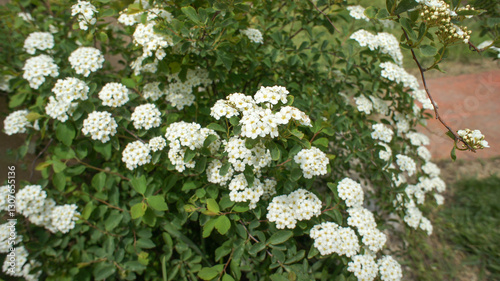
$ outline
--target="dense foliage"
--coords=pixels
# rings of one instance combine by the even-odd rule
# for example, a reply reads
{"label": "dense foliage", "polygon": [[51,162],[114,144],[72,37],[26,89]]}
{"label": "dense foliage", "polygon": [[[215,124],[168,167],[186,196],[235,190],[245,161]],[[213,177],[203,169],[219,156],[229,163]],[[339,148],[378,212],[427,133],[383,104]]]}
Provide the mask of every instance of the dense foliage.
{"label": "dense foliage", "polygon": [[[389,0],[383,5],[365,8],[341,1],[145,1],[22,1],[1,6],[1,90],[8,93],[12,113],[4,119],[5,134],[26,133],[26,143],[16,151],[23,159],[31,142],[36,144],[37,166],[42,178],[35,183],[20,179],[2,187],[0,210],[3,218],[9,218],[15,192],[16,265],[11,269],[7,257],[3,269],[5,276],[47,280],[301,280],[401,280],[402,269],[397,261],[402,253],[389,249],[390,233],[402,226],[432,234],[432,224],[420,211],[422,204],[442,204],[445,184],[439,177],[439,168],[430,161],[429,138],[415,130],[419,124],[424,125],[434,106],[416,78],[404,70],[402,48],[413,50],[417,57],[434,59],[426,68],[437,68],[453,45],[470,43],[470,32],[460,23],[483,12],[454,0],[447,4],[438,0]],[[495,38],[499,23],[497,3],[480,20],[484,32]],[[479,131],[462,130],[457,133],[476,149],[489,146]],[[4,245],[11,234],[7,224],[0,226]],[[493,56],[497,51],[493,40],[483,46]],[[2,246],[0,250],[7,255],[14,250]]]}

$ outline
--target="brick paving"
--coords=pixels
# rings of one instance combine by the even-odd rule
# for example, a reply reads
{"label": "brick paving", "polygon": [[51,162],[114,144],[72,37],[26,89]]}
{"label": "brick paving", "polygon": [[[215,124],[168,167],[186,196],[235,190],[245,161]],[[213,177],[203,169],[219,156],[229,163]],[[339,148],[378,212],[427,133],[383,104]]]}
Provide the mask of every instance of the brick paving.
{"label": "brick paving", "polygon": [[[440,115],[451,128],[455,130],[468,128],[471,129],[478,129],[485,135],[490,147],[479,151],[477,153],[457,151],[457,159],[467,159],[490,158],[500,156],[500,70],[487,71],[487,72],[432,79],[427,80],[428,87],[433,97],[437,103]],[[450,152],[453,146],[453,141],[445,135],[447,130],[437,119],[430,119],[427,126],[419,129],[431,138],[431,144],[429,147],[434,159],[443,159],[450,158]]]}

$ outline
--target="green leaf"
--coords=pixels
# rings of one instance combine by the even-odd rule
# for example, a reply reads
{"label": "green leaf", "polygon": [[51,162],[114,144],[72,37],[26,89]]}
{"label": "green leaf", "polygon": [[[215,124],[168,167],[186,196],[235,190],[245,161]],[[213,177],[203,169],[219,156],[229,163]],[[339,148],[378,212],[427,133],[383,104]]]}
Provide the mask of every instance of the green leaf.
{"label": "green leaf", "polygon": [[376,18],[380,20],[385,19],[386,19],[391,16],[390,15],[386,8],[383,8],[379,10],[376,16]]}
{"label": "green leaf", "polygon": [[61,142],[67,146],[71,146],[72,142],[76,135],[76,131],[72,124],[68,122],[64,123],[60,123],[57,125],[56,132],[56,138],[61,141]]}
{"label": "green leaf", "polygon": [[375,19],[378,11],[378,8],[377,8],[373,6],[370,6],[366,8],[364,12],[364,15],[371,19]]}
{"label": "green leaf", "polygon": [[252,245],[248,252],[250,255],[254,256],[258,253],[266,248],[266,245],[267,244],[259,242],[261,243],[256,243]]}
{"label": "green leaf", "polygon": [[399,19],[399,21],[401,25],[408,35],[411,40],[416,41],[417,37],[416,34],[412,28],[412,23],[410,19],[403,17]]}
{"label": "green leaf", "polygon": [[235,280],[232,276],[228,274],[224,274],[222,278],[222,281],[235,281]]}
{"label": "green leaf", "polygon": [[219,207],[217,203],[214,199],[210,198],[206,200],[207,205],[207,209],[212,212],[216,214],[220,212],[220,211]]}
{"label": "green leaf", "polygon": [[224,66],[227,70],[230,70],[234,59],[234,56],[231,54],[230,53],[218,50],[216,50],[217,63],[218,62],[222,62]]}
{"label": "green leaf", "polygon": [[210,280],[216,277],[219,273],[215,268],[211,268],[205,267],[198,272],[198,277],[204,280]]}
{"label": "green leaf", "polygon": [[272,160],[276,161],[280,159],[281,153],[279,148],[277,144],[273,142],[270,142],[269,145],[269,147],[271,155]]}
{"label": "green leaf", "polygon": [[59,173],[66,169],[66,164],[62,162],[57,159],[53,159],[52,163],[53,169],[55,173]]}
{"label": "green leaf", "polygon": [[120,223],[122,221],[123,215],[122,213],[113,213],[107,217],[104,223],[106,231],[110,231],[117,227]]}
{"label": "green leaf", "polygon": [[89,201],[84,208],[82,212],[82,217],[87,220],[90,216],[92,212],[95,208],[95,207],[92,201]]}
{"label": "green leaf", "polygon": [[105,185],[106,179],[106,173],[102,172],[101,172],[94,175],[91,182],[91,186],[95,188],[97,191],[101,192],[103,189]]}
{"label": "green leaf", "polygon": [[215,135],[212,134],[208,136],[205,140],[203,146],[204,147],[206,148],[207,147],[216,140],[219,138]]}
{"label": "green leaf", "polygon": [[224,163],[219,171],[219,175],[224,176],[228,173],[229,168],[231,167],[231,163],[227,162],[228,163]]}
{"label": "green leaf", "polygon": [[181,10],[189,19],[198,24],[202,24],[202,23],[197,12],[196,11],[192,6],[184,6],[186,7],[182,7]]}
{"label": "green leaf", "polygon": [[215,223],[215,227],[221,235],[225,235],[227,233],[231,226],[231,223],[228,217],[224,215],[217,218]]}
{"label": "green leaf", "polygon": [[206,127],[209,129],[210,129],[221,132],[225,133],[227,132],[225,128],[219,124],[215,123],[211,123]]}
{"label": "green leaf", "polygon": [[196,151],[194,150],[190,150],[192,149],[187,148],[185,152],[185,155],[183,160],[187,163],[191,161],[196,155]]}
{"label": "green leaf", "polygon": [[454,145],[451,151],[451,159],[454,161],[456,161],[456,149],[455,145]]}
{"label": "green leaf", "polygon": [[122,84],[130,88],[135,88],[136,86],[136,81],[134,79],[130,78],[122,78],[121,81]]}
{"label": "green leaf", "polygon": [[397,6],[394,12],[395,15],[398,15],[407,11],[419,5],[415,0],[402,0]]}
{"label": "green leaf", "polygon": [[116,12],[114,9],[107,9],[103,11],[100,15],[100,16],[105,17],[113,16]]}
{"label": "green leaf", "polygon": [[202,235],[204,239],[205,238],[209,237],[211,233],[215,226],[216,220],[215,218],[212,218],[203,225],[203,231]]}
{"label": "green leaf", "polygon": [[162,195],[155,195],[147,198],[147,201],[150,207],[156,210],[160,211],[164,211],[168,210],[168,206],[165,202],[165,197]]}
{"label": "green leaf", "polygon": [[293,236],[293,232],[291,231],[287,231],[283,230],[275,233],[268,239],[266,243],[271,245],[275,245],[283,243]]}
{"label": "green leaf", "polygon": [[184,183],[181,189],[181,191],[186,191],[194,189],[198,188],[197,187],[196,183],[192,181],[189,181]]}
{"label": "green leaf", "polygon": [[63,191],[66,185],[66,177],[64,173],[57,173],[53,175],[52,182],[58,191]]}
{"label": "green leaf", "polygon": [[395,8],[395,3],[398,1],[394,0],[386,0],[386,7],[389,13],[392,14]]}
{"label": "green leaf", "polygon": [[144,195],[145,192],[147,187],[147,181],[144,174],[140,177],[138,178],[134,178],[129,182],[131,183],[133,188],[139,193],[143,195]]}
{"label": "green leaf", "polygon": [[117,268],[113,265],[106,262],[100,262],[102,263],[98,263],[94,268],[93,272],[94,280],[103,280],[109,277],[115,273],[116,269]]}
{"label": "green leaf", "polygon": [[25,92],[20,92],[22,93],[18,93],[12,96],[11,97],[9,103],[9,108],[13,108],[18,106],[22,104],[26,98],[27,97],[27,93]]}
{"label": "green leaf", "polygon": [[109,39],[108,36],[105,32],[99,32],[99,40],[102,42],[107,43]]}
{"label": "green leaf", "polygon": [[317,146],[321,146],[325,148],[328,148],[329,140],[326,138],[319,138],[319,139],[314,140],[312,144]]}
{"label": "green leaf", "polygon": [[132,219],[140,218],[140,217],[144,216],[147,206],[145,203],[141,202],[140,202],[131,207],[131,215]]}
{"label": "green leaf", "polygon": [[428,45],[421,45],[420,47],[420,51],[423,56],[427,57],[431,57],[436,55],[438,51],[438,49],[436,47]]}

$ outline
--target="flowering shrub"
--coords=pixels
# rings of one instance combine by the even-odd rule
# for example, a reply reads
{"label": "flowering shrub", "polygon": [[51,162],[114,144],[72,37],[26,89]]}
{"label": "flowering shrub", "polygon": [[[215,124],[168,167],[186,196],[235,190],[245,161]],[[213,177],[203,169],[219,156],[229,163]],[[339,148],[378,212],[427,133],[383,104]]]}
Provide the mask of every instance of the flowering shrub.
{"label": "flowering shrub", "polygon": [[[343,1],[134,1],[80,1],[73,3],[63,1],[21,1],[1,7],[1,90],[8,93],[11,112],[4,120],[4,131],[7,135],[26,133],[26,143],[18,149],[18,157],[24,157],[31,142],[37,147],[36,169],[41,174],[37,183],[22,179],[1,187],[0,206],[1,216],[10,216],[8,192],[15,191],[15,237],[12,250],[4,244],[12,234],[8,224],[0,225],[0,253],[16,252],[15,262],[5,259],[3,274],[32,280],[241,280],[401,280],[404,273],[399,263],[404,257],[389,250],[391,233],[402,226],[432,234],[432,224],[425,216],[423,205],[443,204],[445,185],[427,147],[430,140],[415,129],[426,122],[426,110],[438,110],[428,89],[421,88],[418,79],[404,70],[402,46],[411,52],[421,71],[437,68],[450,46],[470,43],[470,31],[460,22],[483,12],[455,1],[388,0],[385,7],[365,7],[349,5]],[[457,149],[477,150],[489,146],[479,130],[449,131]],[[424,70],[418,58],[433,57],[430,67]]]}

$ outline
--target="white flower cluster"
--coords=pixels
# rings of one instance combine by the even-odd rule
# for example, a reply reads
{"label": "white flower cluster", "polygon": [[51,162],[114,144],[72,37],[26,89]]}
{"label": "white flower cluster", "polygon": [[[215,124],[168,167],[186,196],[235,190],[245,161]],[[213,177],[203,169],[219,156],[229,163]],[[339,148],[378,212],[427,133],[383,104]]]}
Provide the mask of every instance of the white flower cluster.
{"label": "white flower cluster", "polygon": [[302,169],[304,178],[310,179],[314,176],[325,175],[327,172],[327,167],[329,160],[325,153],[315,147],[311,147],[311,149],[303,149],[294,157],[294,161],[299,164],[301,169]]}
{"label": "white flower cluster", "polygon": [[9,81],[15,77],[11,75],[0,75],[0,91],[3,91],[9,93],[13,91],[10,88]]}
{"label": "white flower cluster", "polygon": [[189,106],[193,104],[195,97],[193,93],[193,88],[201,85],[205,86],[211,84],[212,80],[209,79],[209,75],[208,71],[203,69],[198,68],[196,69],[188,69],[186,76],[186,80],[182,82],[177,73],[172,75],[167,76],[167,80],[171,82],[165,86],[166,96],[166,100],[173,106],[180,110],[184,108],[185,106]]}
{"label": "white flower cluster", "polygon": [[102,100],[102,104],[106,106],[114,107],[118,107],[123,105],[129,101],[129,91],[127,87],[120,83],[112,82],[106,84],[101,90],[97,96]]}
{"label": "white flower cluster", "polygon": [[347,9],[349,11],[349,15],[354,18],[360,20],[360,19],[364,20],[368,22],[369,20],[369,18],[364,15],[365,8],[359,5],[354,5],[352,6],[348,6]]}
{"label": "white flower cluster", "polygon": [[166,140],[161,136],[160,136],[152,138],[149,142],[149,146],[150,150],[154,152],[159,151],[164,149],[166,145]]}
{"label": "white flower cluster", "polygon": [[18,110],[8,115],[4,121],[4,128],[5,132],[7,135],[11,135],[20,133],[24,133],[26,132],[26,128],[30,126],[31,125],[26,116],[30,113],[29,112],[28,110]]}
{"label": "white flower cluster", "polygon": [[87,78],[91,72],[94,72],[101,68],[102,68],[104,61],[104,57],[101,52],[101,51],[95,48],[91,47],[80,47],[72,52],[68,59],[72,67],[76,72],[77,74],[81,74]]}
{"label": "white flower cluster", "polygon": [[295,228],[297,221],[309,220],[314,216],[320,215],[322,203],[316,195],[304,189],[299,189],[287,195],[282,195],[273,198],[272,202],[268,205],[267,210],[268,210],[267,217],[270,222],[275,222],[278,229],[291,228]]}
{"label": "white flower cluster", "polygon": [[378,265],[381,278],[382,281],[396,281],[401,280],[403,276],[402,273],[402,269],[400,264],[390,256],[383,256],[383,257],[379,259],[377,263]]}
{"label": "white flower cluster", "polygon": [[29,81],[30,87],[34,89],[38,89],[40,85],[45,82],[45,77],[48,76],[57,77],[59,74],[58,67],[55,63],[53,58],[47,55],[43,54],[38,56],[30,58],[26,61],[23,69],[24,71],[23,78]]}
{"label": "white flower cluster", "polygon": [[373,132],[371,134],[372,139],[379,140],[384,141],[382,142],[390,143],[392,139],[394,132],[389,128],[383,124],[379,123],[377,124],[372,125]]}
{"label": "white flower cluster", "polygon": [[257,43],[263,44],[263,38],[262,34],[259,30],[251,28],[247,28],[246,30],[242,30],[241,33],[247,36],[252,42]]}
{"label": "white flower cluster", "polygon": [[87,119],[85,119],[83,125],[82,132],[86,135],[91,134],[92,139],[100,141],[104,143],[110,140],[110,136],[115,136],[116,132],[117,124],[115,120],[109,112],[103,111],[105,112],[94,111],[88,115]]}
{"label": "white flower cluster", "polygon": [[472,148],[477,149],[489,148],[490,147],[488,143],[485,139],[485,136],[478,130],[474,130],[466,129],[464,130],[458,130],[457,134],[465,140]]}
{"label": "white flower cluster", "polygon": [[384,150],[380,150],[379,153],[379,158],[385,161],[389,161],[392,155],[392,149],[386,144],[382,142],[379,142],[378,145],[382,146],[386,149]]}
{"label": "white flower cluster", "polygon": [[81,30],[87,30],[89,25],[93,25],[96,23],[96,19],[93,14],[98,13],[98,12],[95,6],[94,6],[90,3],[91,2],[78,0],[78,3],[73,5],[71,15],[73,16],[78,15],[78,19],[79,25]]}
{"label": "white flower cluster", "polygon": [[423,159],[423,160],[428,161],[432,158],[432,155],[430,151],[424,146],[419,146],[417,149],[417,155]]}
{"label": "white flower cluster", "polygon": [[136,129],[143,129],[148,130],[160,126],[161,122],[161,112],[157,109],[155,104],[148,104],[137,106],[131,116],[131,120],[133,121],[133,124]]}
{"label": "white flower cluster", "polygon": [[352,34],[349,38],[356,40],[360,45],[362,47],[368,46],[370,50],[379,49],[380,53],[387,54],[392,57],[395,62],[399,65],[402,65],[403,61],[403,56],[401,50],[399,46],[399,41],[394,35],[385,32],[379,33],[375,35],[365,30],[361,29]]}
{"label": "white flower cluster", "polygon": [[358,232],[362,237],[363,244],[367,246],[372,252],[377,252],[382,249],[386,242],[387,238],[385,234],[378,230],[373,213],[362,207],[358,206],[347,209],[349,216],[348,221],[348,225],[356,228]]}
{"label": "white flower cluster", "polygon": [[418,81],[416,77],[410,74],[402,67],[390,62],[385,62],[380,64],[380,66],[382,69],[381,76],[397,83],[402,83],[406,87],[413,89],[418,89],[419,87]]}
{"label": "white flower cluster", "polygon": [[34,21],[34,19],[30,13],[22,12],[20,12],[16,15],[25,21],[26,22],[30,22]]}
{"label": "white flower cluster", "polygon": [[153,21],[146,24],[139,23],[133,35],[133,41],[136,46],[143,46],[143,57],[151,57],[155,51],[155,56],[160,60],[166,56],[166,52],[162,49],[173,45],[173,39],[169,36],[156,33],[155,34],[154,27],[157,23]]}
{"label": "white flower cluster", "polygon": [[363,190],[360,184],[349,178],[345,178],[339,182],[337,187],[338,193],[340,198],[345,201],[347,207],[360,207],[363,203],[364,199],[363,197],[364,195]]}
{"label": "white flower cluster", "polygon": [[33,223],[40,226],[43,226],[53,233],[58,232],[66,233],[75,227],[75,222],[80,214],[77,210],[77,206],[73,204],[57,206],[54,200],[47,197],[47,193],[42,189],[40,185],[27,185],[16,193],[16,210],[27,218]]}
{"label": "white flower cluster", "polygon": [[[289,92],[283,87],[275,86],[273,87],[262,87],[257,93],[255,98],[239,93],[232,94],[226,97],[226,100],[218,100],[211,109],[211,116],[218,120],[222,117],[228,118],[235,116],[242,115],[240,122],[241,128],[241,136],[254,139],[258,137],[264,137],[269,136],[273,138],[279,136],[278,126],[288,124],[291,119],[297,121],[300,125],[311,126],[311,120],[305,113],[294,107],[290,106],[285,106],[281,107],[280,111],[275,113],[270,109],[281,100],[282,103],[286,102],[286,96]],[[266,108],[259,106],[258,103],[262,103]]]}
{"label": "white flower cluster", "polygon": [[23,277],[27,281],[37,281],[42,272],[38,271],[30,275],[30,273],[34,267],[38,267],[42,264],[34,260],[28,261],[28,257],[29,253],[28,252],[23,245],[15,247],[15,258],[11,258],[7,256],[2,266],[2,270],[5,274],[16,277]]}
{"label": "white flower cluster", "polygon": [[371,114],[371,112],[373,109],[373,105],[371,101],[369,99],[362,95],[363,96],[355,97],[354,99],[357,106],[358,111],[366,113],[367,115]]}
{"label": "white flower cluster", "polygon": [[17,234],[15,226],[7,222],[1,225],[0,226],[0,253],[7,253],[9,252],[9,248],[14,246],[22,241],[22,236]]}
{"label": "white flower cluster", "polygon": [[406,171],[408,174],[408,176],[412,176],[416,171],[416,165],[413,159],[405,155],[399,154],[397,154],[396,157],[396,162],[399,167],[400,170],[402,171]]}
{"label": "white flower cluster", "polygon": [[[147,14],[146,19],[148,22],[154,20],[159,17],[167,21],[167,22],[171,22],[173,18],[172,14],[158,7],[156,7],[149,9],[149,4],[143,6],[143,8],[148,10],[131,14],[128,13],[128,9],[121,11],[118,20],[118,22],[127,26],[133,26],[141,21],[141,16],[145,13]],[[135,1],[136,4],[140,1]]]}
{"label": "white flower cluster", "polygon": [[157,71],[159,60],[155,57],[154,61],[143,65],[143,61],[148,58],[144,56],[140,56],[135,60],[131,62],[130,66],[134,72],[135,75],[138,76],[143,72],[156,73]]}
{"label": "white flower cluster", "polygon": [[223,176],[220,174],[220,170],[222,167],[222,163],[217,159],[216,159],[208,164],[206,172],[207,176],[207,180],[212,183],[220,184],[221,185],[225,185],[232,178],[234,171],[232,167],[233,166],[229,166],[227,173]]}
{"label": "white flower cluster", "polygon": [[152,82],[145,85],[144,85],[142,93],[143,93],[143,97],[146,99],[149,99],[153,101],[156,101],[161,97],[167,94],[168,91],[161,91],[159,87],[160,83],[161,82]]}
{"label": "white flower cluster", "polygon": [[427,163],[421,166],[422,171],[430,177],[432,178],[437,177],[439,176],[441,171],[437,165],[431,162],[427,162]]}
{"label": "white flower cluster", "polygon": [[228,155],[228,160],[232,165],[235,171],[242,172],[245,170],[246,165],[253,166],[253,172],[260,176],[261,168],[268,166],[271,162],[271,155],[269,149],[266,149],[263,143],[259,143],[255,145],[252,149],[248,149],[245,145],[245,140],[238,137],[232,137],[226,142],[224,139],[224,143],[225,147],[224,150]]}
{"label": "white flower cluster", "polygon": [[75,100],[86,100],[88,97],[89,88],[84,81],[74,78],[70,77],[65,79],[58,79],[58,80],[52,91],[55,95],[55,97],[49,97],[49,102],[44,109],[49,116],[62,122],[68,121],[69,116],[71,116],[78,104]]}
{"label": "white flower cluster", "polygon": [[140,141],[134,141],[134,142],[127,144],[126,148],[122,151],[122,160],[126,165],[129,170],[133,170],[139,166],[145,165],[151,161],[150,149],[148,145]]}
{"label": "white flower cluster", "polygon": [[417,146],[429,145],[430,143],[430,139],[424,134],[417,132],[410,132],[406,134],[406,135],[412,145]]}
{"label": "white flower cluster", "polygon": [[30,34],[29,34],[24,43],[24,47],[23,47],[28,54],[34,55],[36,51],[36,49],[40,50],[44,50],[51,49],[54,47],[54,38],[52,34],[47,32],[34,32]]}
{"label": "white flower cluster", "polygon": [[310,237],[315,240],[314,245],[322,255],[327,255],[335,253],[339,255],[343,255],[350,257],[357,254],[360,249],[359,241],[354,230],[349,227],[342,227],[335,223],[331,222],[324,222],[314,226],[310,231]]}
{"label": "white flower cluster", "polygon": [[357,255],[352,257],[352,261],[348,263],[348,267],[347,270],[354,273],[358,280],[369,281],[374,280],[377,276],[378,272],[378,268],[373,255],[369,254],[363,255]]}
{"label": "white flower cluster", "polygon": [[251,187],[249,185],[244,175],[245,174],[238,174],[230,182],[228,187],[230,191],[229,196],[230,200],[234,202],[246,202],[250,201],[249,206],[250,209],[254,209],[256,207],[256,203],[260,201],[260,199],[265,192],[272,191],[266,195],[270,196],[272,192],[274,195],[275,191],[276,181],[271,179],[266,179],[263,183],[256,177]]}
{"label": "white flower cluster", "polygon": [[219,137],[214,130],[203,128],[197,123],[189,123],[182,121],[180,122],[172,123],[167,127],[165,137],[169,143],[169,149],[168,156],[177,171],[182,172],[187,168],[194,168],[196,163],[193,158],[187,162],[184,161],[184,157],[187,149],[194,150],[202,148],[205,140],[209,135],[213,135],[218,138],[207,147],[213,155],[219,149],[220,145]]}

